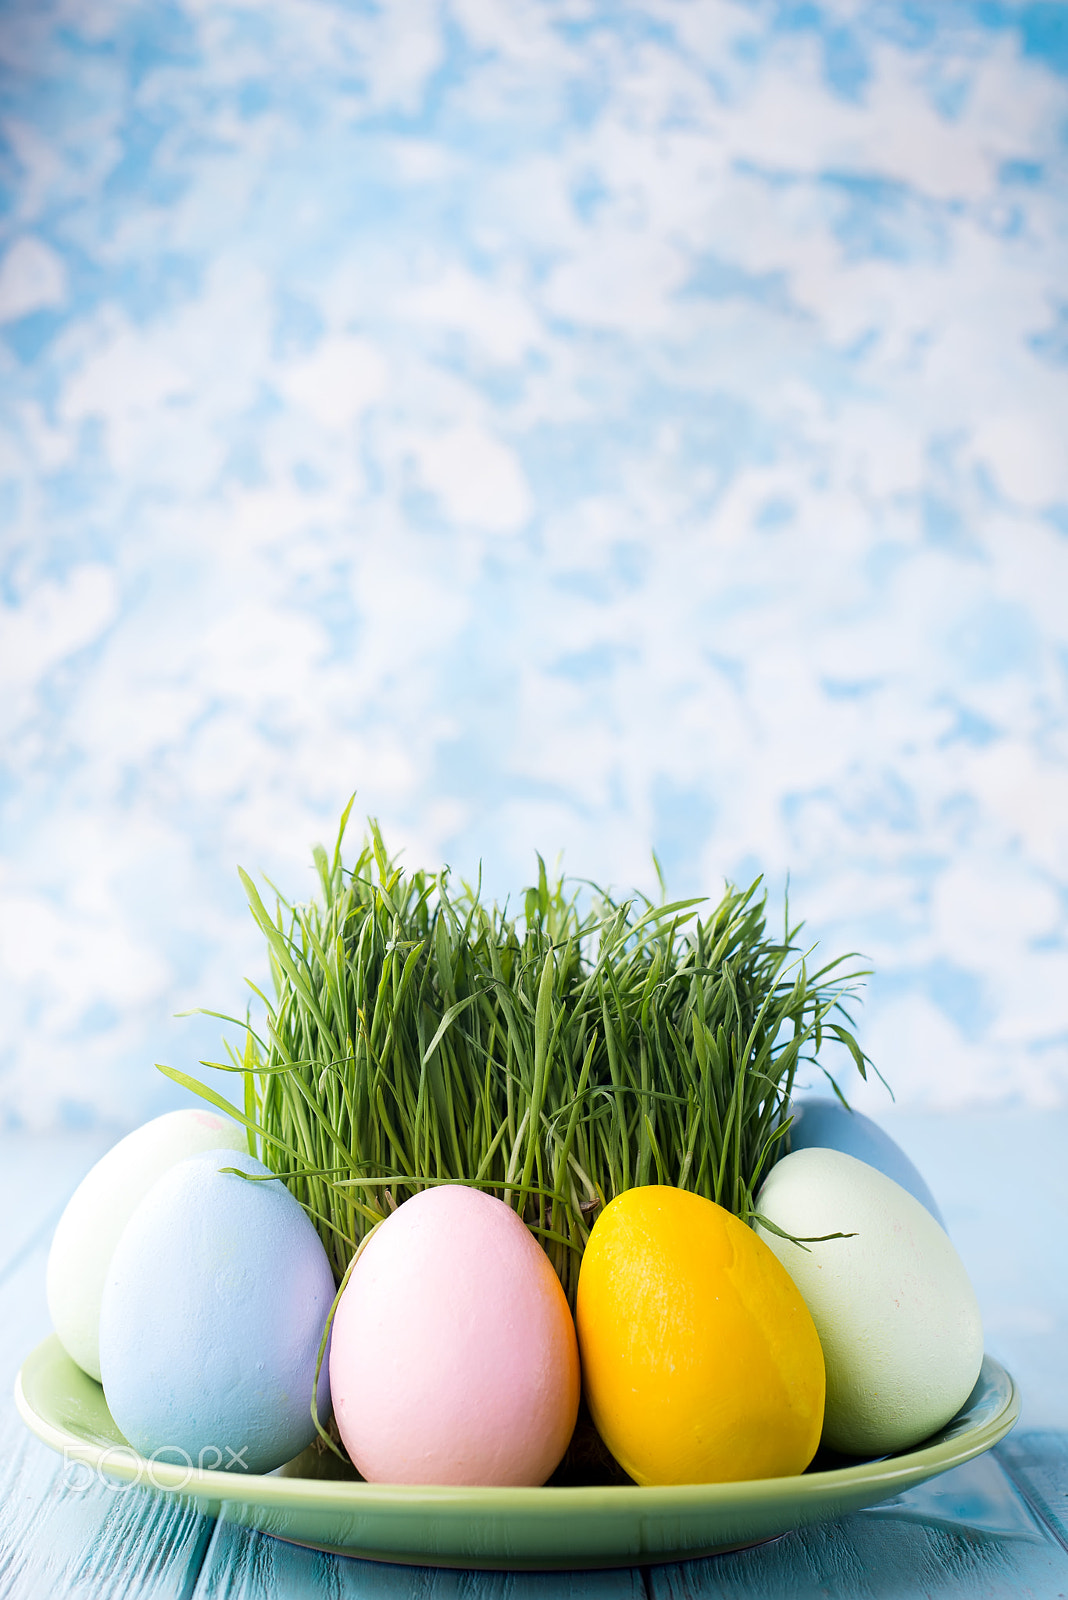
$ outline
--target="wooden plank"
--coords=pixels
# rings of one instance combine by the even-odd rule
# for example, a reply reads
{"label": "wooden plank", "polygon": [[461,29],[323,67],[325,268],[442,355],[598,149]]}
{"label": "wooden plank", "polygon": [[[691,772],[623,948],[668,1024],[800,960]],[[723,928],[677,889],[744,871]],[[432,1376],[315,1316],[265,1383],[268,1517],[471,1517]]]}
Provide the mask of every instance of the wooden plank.
{"label": "wooden plank", "polygon": [[744,1551],[703,1561],[648,1569],[651,1600],[776,1600],[910,1600],[914,1595],[964,1600],[1061,1600],[1068,1592],[1068,1554],[1033,1514],[991,1454],[878,1507]]}
{"label": "wooden plank", "polygon": [[0,1166],[0,1215],[7,1214],[8,1222],[4,1237],[9,1253],[0,1263],[0,1378],[6,1402],[15,1416],[10,1394],[15,1375],[26,1354],[51,1330],[45,1287],[45,1269],[54,1225],[71,1193],[94,1160],[114,1141],[108,1135],[24,1139],[13,1149],[5,1148]]}
{"label": "wooden plank", "polygon": [[0,1135],[0,1283],[24,1251],[43,1234],[48,1241],[68,1198],[92,1164],[118,1139],[118,1132],[94,1131],[53,1137],[10,1134]]}
{"label": "wooden plank", "polygon": [[1068,1568],[1064,1552],[1050,1541],[1011,1541],[943,1527],[910,1527],[887,1520],[866,1519],[863,1514],[804,1533],[788,1535],[773,1546],[681,1566],[649,1569],[651,1600],[805,1600],[909,1600],[921,1596],[950,1600],[1063,1600],[1068,1590]]}
{"label": "wooden plank", "polygon": [[165,1498],[139,1488],[113,1484],[73,1462],[69,1464],[30,1435],[15,1410],[12,1394],[14,1375],[24,1356],[49,1330],[44,1274],[50,1230],[44,1230],[32,1247],[24,1249],[0,1286],[0,1600],[149,1600],[189,1600],[214,1524],[187,1501]]}
{"label": "wooden plank", "polygon": [[1013,1481],[1032,1507],[1050,1527],[1068,1552],[1068,1432],[1045,1430],[1011,1435],[998,1446],[996,1453]]}
{"label": "wooden plank", "polygon": [[59,1596],[99,1600],[133,1600],[137,1597],[187,1600],[214,1525],[188,1503],[152,1495],[143,1490],[112,1485],[74,1464],[67,1464],[30,1436],[6,1406],[0,1424],[3,1466],[0,1472],[0,1596],[9,1600],[59,1600]]}
{"label": "wooden plank", "polygon": [[955,1528],[967,1528],[973,1532],[1010,1538],[1044,1536],[1048,1531],[1023,1499],[993,1453],[988,1453],[869,1509],[862,1515]]}
{"label": "wooden plank", "polygon": [[587,1573],[479,1573],[402,1566],[358,1560],[305,1549],[220,1521],[215,1539],[211,1544],[191,1600],[259,1600],[285,1595],[286,1600],[320,1600],[327,1594],[339,1600],[646,1600],[642,1574],[636,1569]]}
{"label": "wooden plank", "polygon": [[[949,1232],[969,1273],[982,1311],[987,1351],[1005,1364],[1019,1387],[1022,1405],[1019,1430],[1068,1429],[1068,1273],[1056,1268],[1065,1258],[1062,1220],[1068,1213],[1068,1165],[1062,1157],[1068,1141],[1068,1109],[997,1108],[938,1114],[917,1111],[881,1113],[878,1120],[903,1147],[926,1178],[944,1212]],[[1026,1177],[1029,1225],[1022,1229],[1004,1200],[1014,1176]]]}

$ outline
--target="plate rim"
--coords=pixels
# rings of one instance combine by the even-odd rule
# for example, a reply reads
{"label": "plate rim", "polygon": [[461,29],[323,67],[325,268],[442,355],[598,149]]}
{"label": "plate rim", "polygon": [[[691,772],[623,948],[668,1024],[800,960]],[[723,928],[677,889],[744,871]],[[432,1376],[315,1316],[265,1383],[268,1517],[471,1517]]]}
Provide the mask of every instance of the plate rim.
{"label": "plate rim", "polygon": [[[549,1513],[638,1512],[654,1518],[670,1514],[743,1510],[788,1496],[814,1507],[840,1493],[872,1505],[966,1462],[988,1450],[1010,1431],[1019,1416],[1020,1395],[1014,1378],[996,1359],[985,1353],[979,1377],[1002,1391],[994,1412],[972,1427],[898,1455],[792,1476],[725,1483],[639,1486],[634,1484],[491,1487],[381,1484],[286,1475],[282,1472],[244,1475],[146,1460],[129,1445],[104,1445],[73,1432],[43,1415],[31,1402],[26,1385],[40,1372],[70,1359],[53,1333],[26,1355],[15,1380],[15,1403],[24,1423],[41,1441],[64,1457],[129,1483],[211,1504],[215,1515],[226,1515],[226,1507],[247,1512],[324,1511],[408,1514],[429,1513],[536,1519]],[[419,1550],[409,1557],[413,1565],[460,1564]],[[383,1561],[389,1556],[356,1546],[319,1546]],[[625,1556],[618,1564],[645,1565],[649,1557]],[[684,1559],[702,1553],[695,1550],[678,1556],[660,1555],[652,1560]],[[283,1532],[282,1537],[295,1544],[314,1542]],[[471,1567],[487,1564],[470,1558],[462,1564]]]}

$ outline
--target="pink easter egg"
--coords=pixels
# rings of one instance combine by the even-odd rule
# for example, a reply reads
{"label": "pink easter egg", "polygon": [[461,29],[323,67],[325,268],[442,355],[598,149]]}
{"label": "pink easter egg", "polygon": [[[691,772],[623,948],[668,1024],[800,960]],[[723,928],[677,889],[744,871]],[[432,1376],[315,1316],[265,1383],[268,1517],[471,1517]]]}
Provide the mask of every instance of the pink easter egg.
{"label": "pink easter egg", "polygon": [[499,1200],[465,1186],[443,1184],[406,1200],[379,1228],[364,1249],[337,1308],[331,1341],[330,1382],[336,1419],[350,1457],[367,1481],[456,1485],[540,1485],[550,1476],[566,1450],[576,1421],[580,1387],[579,1358],[574,1323],[562,1287],[544,1251],[513,1210]]}

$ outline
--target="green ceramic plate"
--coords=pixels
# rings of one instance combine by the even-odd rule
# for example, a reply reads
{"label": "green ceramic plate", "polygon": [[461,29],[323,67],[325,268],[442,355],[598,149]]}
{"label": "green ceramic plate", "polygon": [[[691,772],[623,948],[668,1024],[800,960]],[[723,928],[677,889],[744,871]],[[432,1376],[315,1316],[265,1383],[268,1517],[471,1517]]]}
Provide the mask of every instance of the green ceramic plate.
{"label": "green ceramic plate", "polygon": [[461,1568],[536,1569],[632,1566],[690,1558],[758,1543],[804,1525],[840,1516],[894,1496],[987,1450],[1010,1430],[1019,1412],[1018,1395],[1010,1375],[988,1356],[969,1402],[945,1429],[916,1449],[898,1456],[790,1477],[742,1483],[643,1488],[631,1485],[494,1489],[387,1486],[298,1475],[308,1467],[303,1457],[277,1474],[245,1476],[148,1462],[125,1444],[110,1416],[101,1387],[80,1372],[52,1335],[27,1358],[16,1384],[16,1401],[27,1426],[79,1470],[88,1469],[194,1499],[205,1511],[296,1543],[376,1560]]}

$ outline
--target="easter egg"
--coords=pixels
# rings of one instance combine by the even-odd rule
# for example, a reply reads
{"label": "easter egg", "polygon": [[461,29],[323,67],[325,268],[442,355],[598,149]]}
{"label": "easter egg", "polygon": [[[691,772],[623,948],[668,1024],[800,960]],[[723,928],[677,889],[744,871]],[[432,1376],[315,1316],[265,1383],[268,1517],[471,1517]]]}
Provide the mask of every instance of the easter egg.
{"label": "easter egg", "polygon": [[[827,1395],[823,1441],[838,1451],[861,1456],[882,1455],[914,1446],[946,1424],[966,1401],[978,1377],[984,1350],[979,1308],[965,1268],[944,1229],[913,1195],[874,1168],[838,1150],[810,1148],[790,1153],[773,1167],[757,1197],[756,1210],[785,1232],[810,1241],[805,1247],[756,1227],[800,1288],[819,1333],[826,1361]],[[813,1242],[835,1232],[851,1236]]]}
{"label": "easter egg", "polygon": [[819,1338],[800,1293],[773,1253],[734,1215],[702,1196],[670,1186],[644,1186],[622,1192],[603,1210],[592,1228],[579,1271],[576,1317],[586,1399],[598,1432],[623,1469],[642,1485],[736,1481],[802,1473],[817,1448],[823,1416],[824,1370]]}
{"label": "easter egg", "polygon": [[209,1109],[191,1108],[167,1113],[150,1121],[118,1141],[87,1174],[70,1199],[55,1230],[47,1266],[47,1295],[53,1326],[67,1354],[90,1376],[100,1381],[99,1322],[102,1290],[112,1253],[129,1218],[158,1178],[176,1163],[196,1153],[224,1147],[247,1155],[247,1131],[233,1120]]}
{"label": "easter egg", "polygon": [[330,1376],[336,1422],[353,1462],[366,1479],[377,1482],[456,1485],[540,1485],[550,1476],[564,1454],[576,1422],[580,1388],[578,1354],[573,1321],[563,1290],[546,1254],[514,1211],[499,1200],[463,1185],[441,1185],[419,1192],[400,1205],[367,1241],[340,1300],[332,1328]]}
{"label": "easter egg", "polygon": [[941,1211],[922,1176],[906,1155],[887,1133],[870,1119],[833,1099],[812,1097],[792,1103],[793,1121],[789,1132],[790,1150],[816,1147],[835,1149],[865,1162],[883,1173],[911,1193],[935,1218],[941,1226],[945,1226]]}
{"label": "easter egg", "polygon": [[[157,1181],[130,1219],[114,1251],[104,1287],[100,1321],[100,1357],[104,1393],[115,1422],[130,1444],[146,1457],[204,1468],[260,1473],[273,1470],[305,1448],[315,1436],[311,1405],[318,1349],[334,1295],[333,1275],[317,1231],[281,1180],[254,1183],[221,1167],[266,1176],[269,1170],[253,1158],[218,1149],[177,1163]],[[320,1417],[326,1416],[330,1399],[325,1361],[318,1392]]]}

